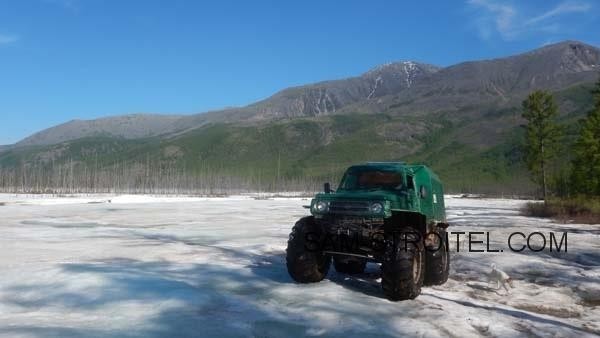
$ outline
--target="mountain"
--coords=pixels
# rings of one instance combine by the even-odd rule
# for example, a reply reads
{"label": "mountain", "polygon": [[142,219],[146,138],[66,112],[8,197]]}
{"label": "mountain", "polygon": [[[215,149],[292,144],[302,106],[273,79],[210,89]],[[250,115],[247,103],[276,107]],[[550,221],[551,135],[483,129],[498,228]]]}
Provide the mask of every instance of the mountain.
{"label": "mountain", "polygon": [[178,133],[196,128],[211,122],[228,122],[255,121],[324,115],[333,113],[351,104],[395,93],[409,88],[425,76],[436,72],[440,68],[430,65],[406,61],[381,65],[360,76],[341,80],[329,81],[286,89],[279,92],[267,99],[242,108],[234,108],[186,116],[138,114],[103,118],[92,120],[74,120],[36,133],[18,142],[17,146],[50,145],[85,137],[104,136],[132,139]]}
{"label": "mountain", "polygon": [[368,101],[407,90],[428,76],[437,72],[439,68],[431,65],[405,61],[406,62],[391,63],[379,66],[357,77],[341,80],[323,82],[284,90],[265,100],[247,107],[251,119],[268,119],[310,117],[333,114],[353,104]]}
{"label": "mountain", "polygon": [[391,112],[405,114],[431,113],[438,111],[472,111],[474,106],[479,109],[481,105],[512,105],[533,89],[542,88],[555,91],[580,83],[594,82],[600,69],[600,52],[598,48],[575,41],[566,41],[522,54],[499,59],[467,62],[444,68],[407,61],[381,65],[357,77],[324,82],[285,89],[262,101],[240,108],[233,108],[188,116],[138,114],[103,118],[94,120],[75,120],[41,131],[22,140],[16,145],[49,145],[85,137],[105,135],[130,139],[163,135],[194,129],[208,123],[276,120],[318,116],[357,111],[362,112]]}
{"label": "mountain", "polygon": [[591,46],[576,42],[567,41],[562,43],[548,46],[523,54],[500,59],[471,62],[467,62],[445,68],[418,83],[412,91],[399,93],[397,101],[418,98],[413,105],[436,108],[449,106],[460,108],[467,107],[472,104],[492,101],[501,104],[521,99],[524,95],[533,90],[541,88],[552,91],[563,89],[578,83],[595,81],[600,70],[600,50]]}
{"label": "mountain", "polygon": [[269,177],[287,179],[335,177],[348,164],[365,160],[403,160],[423,162],[434,167],[452,190],[532,190],[520,161],[520,103],[534,89],[545,89],[554,93],[560,108],[560,119],[567,127],[569,141],[577,131],[577,122],[591,106],[590,88],[600,75],[600,49],[577,41],[566,41],[521,54],[492,60],[470,61],[443,68],[409,61],[385,64],[356,77],[313,84],[285,89],[262,101],[246,106],[186,116],[132,115],[85,121],[73,121],[37,133],[0,152],[0,168],[13,168],[25,164],[32,168],[63,163],[89,163],[92,153],[95,167],[110,168],[119,163],[133,163],[140,168],[151,163],[197,174],[213,169],[224,175],[250,178],[262,182]]}
{"label": "mountain", "polygon": [[157,136],[163,134],[169,133],[177,130],[176,122],[183,116],[169,115],[131,114],[122,116],[100,118],[93,120],[73,120],[38,132],[18,142],[16,146],[45,145],[55,144],[86,137],[99,136],[115,137],[119,138],[132,139]]}

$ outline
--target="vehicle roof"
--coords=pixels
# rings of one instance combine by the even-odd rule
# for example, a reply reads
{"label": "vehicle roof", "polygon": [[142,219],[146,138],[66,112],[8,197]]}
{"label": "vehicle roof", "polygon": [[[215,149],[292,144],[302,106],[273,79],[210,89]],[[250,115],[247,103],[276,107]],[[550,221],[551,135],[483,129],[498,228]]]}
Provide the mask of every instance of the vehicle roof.
{"label": "vehicle roof", "polygon": [[406,164],[403,162],[369,162],[350,166],[348,170],[352,169],[355,170],[378,170],[397,171],[401,171],[405,168]]}
{"label": "vehicle roof", "polygon": [[407,164],[406,162],[396,161],[391,161],[389,162],[369,162],[361,164],[351,166],[347,169],[357,169],[361,170],[374,169],[397,171],[409,170],[413,172],[416,172],[421,170],[425,170],[432,179],[439,181],[439,177],[428,167],[426,165],[418,164]]}

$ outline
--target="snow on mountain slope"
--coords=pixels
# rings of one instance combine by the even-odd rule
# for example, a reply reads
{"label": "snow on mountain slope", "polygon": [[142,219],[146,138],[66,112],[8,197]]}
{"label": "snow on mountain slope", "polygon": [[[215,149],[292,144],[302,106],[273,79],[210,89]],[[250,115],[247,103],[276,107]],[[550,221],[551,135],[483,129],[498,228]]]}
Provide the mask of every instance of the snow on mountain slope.
{"label": "snow on mountain slope", "polygon": [[[155,337],[190,336],[234,337],[241,336],[279,337],[323,336],[492,337],[534,336],[545,337],[593,336],[600,333],[600,229],[598,225],[561,224],[518,216],[518,208],[524,201],[447,198],[450,231],[491,231],[491,248],[506,248],[506,239],[513,231],[568,232],[568,252],[468,253],[466,240],[450,244],[453,250],[450,280],[445,285],[425,288],[416,300],[393,303],[384,299],[380,290],[378,266],[370,264],[365,275],[347,276],[331,270],[324,282],[307,285],[293,284],[285,268],[285,249],[288,233],[295,220],[307,212],[301,207],[308,202],[302,198],[258,200],[249,197],[223,198],[174,198],[90,196],[51,202],[52,198],[0,195],[0,276],[0,337]],[[509,295],[487,284],[485,275],[492,261],[517,280]]]}

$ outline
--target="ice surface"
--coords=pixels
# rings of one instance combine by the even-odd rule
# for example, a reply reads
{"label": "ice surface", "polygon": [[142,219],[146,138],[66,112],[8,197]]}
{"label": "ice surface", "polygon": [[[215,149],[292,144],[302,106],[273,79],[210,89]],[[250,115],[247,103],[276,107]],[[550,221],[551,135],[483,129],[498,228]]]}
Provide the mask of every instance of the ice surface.
{"label": "ice surface", "polygon": [[[353,336],[478,337],[509,337],[520,336],[545,337],[594,336],[600,334],[600,225],[561,224],[519,216],[518,209],[524,201],[447,197],[450,231],[491,231],[491,248],[507,249],[506,238],[513,231],[568,232],[568,252],[468,253],[465,238],[460,243],[460,253],[453,252],[450,280],[444,286],[426,287],[416,300],[393,303],[385,299],[380,291],[378,266],[370,263],[366,273],[355,276],[340,275],[332,269],[324,282],[307,285],[294,284],[286,272],[284,252],[289,231],[295,220],[306,214],[307,199],[257,199],[247,196],[227,198],[84,195],[57,198],[46,196],[0,195],[0,336],[9,337],[238,337]],[[492,262],[515,278],[515,288],[508,294],[487,283],[486,276]]]}

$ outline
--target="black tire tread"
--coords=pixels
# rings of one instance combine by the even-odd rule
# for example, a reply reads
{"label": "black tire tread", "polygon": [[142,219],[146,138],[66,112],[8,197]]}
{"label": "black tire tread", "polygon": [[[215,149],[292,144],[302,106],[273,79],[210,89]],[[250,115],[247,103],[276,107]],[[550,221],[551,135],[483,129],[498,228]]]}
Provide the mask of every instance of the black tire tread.
{"label": "black tire tread", "polygon": [[[439,249],[440,250],[426,252],[426,267],[424,285],[442,285],[448,280],[449,274],[450,257],[447,248],[447,244],[445,240],[443,240]],[[445,239],[446,235],[444,231],[440,233],[441,238]]]}
{"label": "black tire tread", "polygon": [[[394,241],[387,242],[386,257],[381,267],[382,273],[382,280],[381,284],[384,293],[389,300],[395,301],[413,299],[417,297],[420,293],[425,273],[424,268],[425,259],[424,254],[424,250],[421,240],[417,244],[411,243],[407,243],[407,250],[404,250],[404,241],[402,244],[396,243],[394,246]],[[415,254],[420,254],[421,258],[420,262],[421,266],[421,271],[419,280],[414,281],[413,274],[413,260]],[[403,230],[409,233],[414,233],[417,231],[411,228]]]}
{"label": "black tire tread", "polygon": [[312,216],[308,216],[300,219],[294,226],[290,234],[286,251],[286,263],[288,272],[295,281],[301,283],[311,283],[318,282],[324,279],[327,274],[331,264],[331,257],[318,251],[310,251],[306,250],[305,235],[310,232],[320,234],[319,228],[316,225]]}

